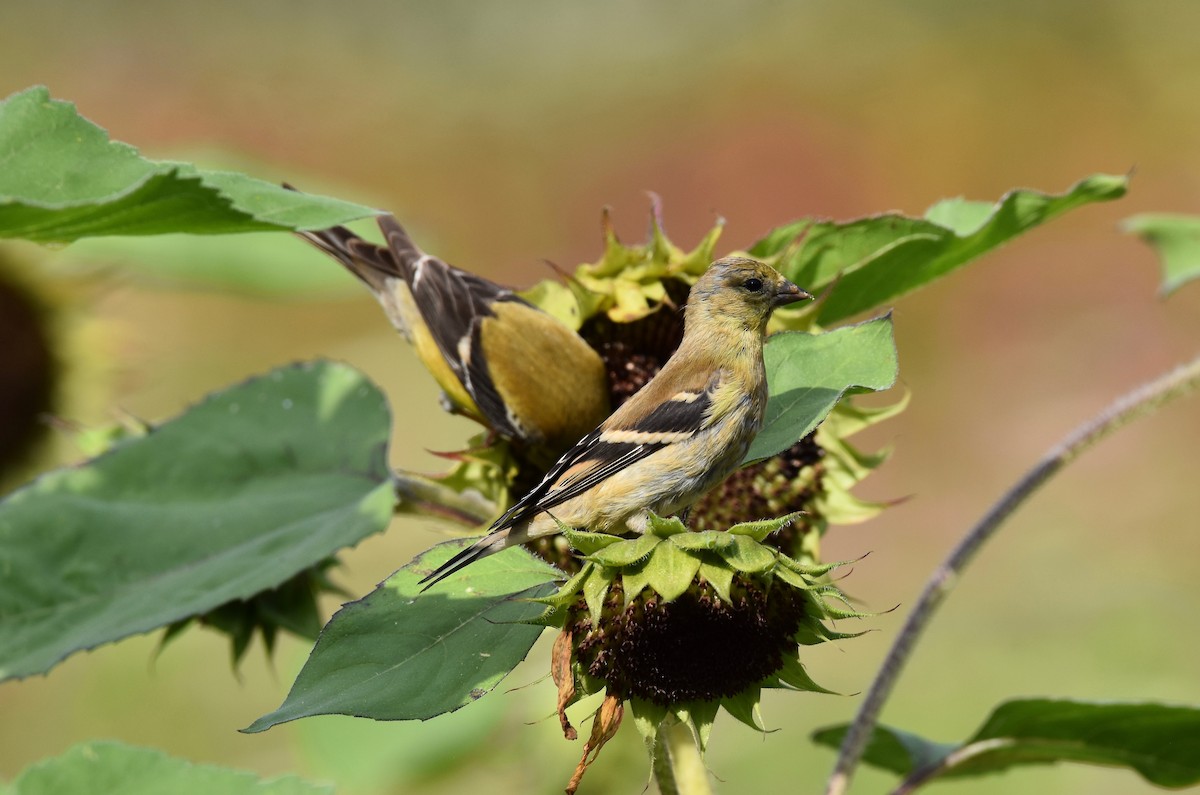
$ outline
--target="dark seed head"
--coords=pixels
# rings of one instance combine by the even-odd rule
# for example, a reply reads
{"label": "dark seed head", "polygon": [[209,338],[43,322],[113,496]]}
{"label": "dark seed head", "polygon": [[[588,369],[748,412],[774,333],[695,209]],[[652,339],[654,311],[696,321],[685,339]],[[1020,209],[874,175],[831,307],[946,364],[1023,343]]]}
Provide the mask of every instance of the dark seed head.
{"label": "dark seed head", "polygon": [[802,594],[779,581],[768,585],[753,577],[736,575],[732,587],[732,604],[722,601],[710,584],[698,578],[687,592],[673,602],[665,602],[650,589],[643,590],[626,608],[620,579],[616,581],[607,596],[599,628],[593,627],[583,601],[573,609],[567,623],[576,640],[575,659],[579,669],[605,682],[609,693],[642,698],[665,706],[693,700],[712,700],[735,695],[782,669],[785,651],[796,648],[793,638],[805,616]]}
{"label": "dark seed head", "polygon": [[628,323],[616,323],[604,314],[595,315],[583,324],[579,334],[601,355],[607,368],[612,406],[616,409],[650,380],[666,362],[681,342],[683,334],[683,315],[679,310],[686,302],[690,287],[679,279],[667,279],[663,283],[672,306],[665,305],[644,318]]}
{"label": "dark seed head", "polygon": [[823,489],[821,460],[825,452],[816,441],[814,432],[775,457],[736,471],[702,498],[693,508],[689,518],[690,528],[697,531],[724,530],[737,523],[777,516],[804,510],[807,514],[764,541],[790,555],[798,554],[803,535],[820,527],[821,517],[814,512],[813,500]]}

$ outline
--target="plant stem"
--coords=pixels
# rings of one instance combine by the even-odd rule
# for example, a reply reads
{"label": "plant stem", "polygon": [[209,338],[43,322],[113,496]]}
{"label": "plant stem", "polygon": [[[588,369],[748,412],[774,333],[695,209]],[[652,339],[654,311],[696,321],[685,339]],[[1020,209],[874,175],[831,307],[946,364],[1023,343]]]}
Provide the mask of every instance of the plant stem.
{"label": "plant stem", "polygon": [[708,772],[690,727],[669,715],[660,728],[655,747],[653,773],[661,795],[712,795]]}
{"label": "plant stem", "polygon": [[1081,425],[1050,451],[1007,492],[961,540],[946,559],[930,576],[918,601],[893,644],[842,743],[836,763],[827,785],[826,795],[843,795],[878,720],[879,715],[919,637],[944,599],[982,546],[1014,511],[1052,476],[1086,450],[1121,427],[1200,387],[1200,356],[1121,397],[1098,415]]}
{"label": "plant stem", "polygon": [[395,471],[392,475],[395,491],[399,500],[396,513],[420,514],[451,520],[472,528],[486,524],[496,512],[496,506],[475,491],[459,492],[435,479],[409,472]]}
{"label": "plant stem", "polygon": [[969,744],[954,751],[938,762],[916,770],[909,775],[890,795],[908,795],[943,773],[971,759],[996,750],[1012,746],[1015,741],[1011,738],[994,738]]}

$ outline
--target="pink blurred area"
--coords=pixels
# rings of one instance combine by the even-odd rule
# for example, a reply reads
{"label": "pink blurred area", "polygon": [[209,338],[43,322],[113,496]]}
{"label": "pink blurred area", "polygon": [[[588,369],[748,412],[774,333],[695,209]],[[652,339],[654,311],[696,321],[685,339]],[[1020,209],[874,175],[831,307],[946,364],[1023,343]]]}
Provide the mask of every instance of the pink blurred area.
{"label": "pink blurred area", "polygon": [[[913,399],[907,412],[871,433],[866,446],[894,445],[895,458],[862,488],[867,497],[908,500],[866,525],[831,530],[827,558],[871,554],[842,585],[873,609],[901,608],[869,622],[871,636],[814,652],[810,671],[819,682],[847,693],[863,690],[926,574],[962,530],[1054,441],[1116,396],[1200,349],[1200,284],[1162,301],[1154,256],[1116,228],[1119,219],[1142,211],[1200,212],[1200,47],[1200,4],[1123,2],[850,4],[830,2],[536,4],[264,2],[150,5],[106,0],[85,4],[10,0],[3,11],[0,95],[38,83],[152,158],[208,148],[255,158],[262,178],[336,186],[340,196],[388,209],[419,231],[424,245],[460,266],[521,286],[549,275],[543,259],[569,268],[600,256],[599,210],[608,205],[627,243],[645,234],[649,190],[662,195],[668,234],[687,249],[721,216],[727,223],[718,249],[743,248],[771,227],[806,214],[842,219],[894,209],[916,215],[944,196],[994,200],[1014,186],[1059,193],[1090,172],[1134,173],[1126,199],[1075,211],[896,306],[902,383]],[[1194,397],[1104,443],[1024,508],[964,580],[902,681],[886,721],[945,741],[969,735],[994,703],[1015,694],[1200,703],[1197,626],[1200,493],[1194,488],[1200,405]],[[417,727],[306,721],[251,738],[233,732],[280,702],[305,650],[285,645],[277,676],[252,653],[240,683],[225,670],[222,641],[194,632],[146,672],[149,641],[135,641],[74,658],[44,679],[0,685],[0,780],[86,737],[116,736],[204,761],[335,780],[341,792],[458,792],[485,780],[489,792],[552,792],[562,787],[579,750],[534,721],[553,710],[544,687],[512,695],[490,738],[449,770],[412,776],[384,763]],[[116,402],[152,418],[172,415],[206,391],[295,358],[329,356],[353,362],[385,386],[399,414],[431,419],[397,428],[396,465],[437,469],[424,449],[454,449],[472,428],[435,412],[434,388],[367,298],[290,304],[114,285],[95,307],[124,329]],[[729,721],[717,724],[709,760],[728,792],[817,789],[833,755],[807,747],[809,730],[849,718],[858,699],[799,695],[768,699],[767,725],[784,729],[763,739]],[[1150,792],[1133,774],[1074,767],[1025,772],[991,782],[945,785],[941,792]],[[349,555],[343,580],[360,594],[442,535],[429,522],[404,521]],[[596,791],[640,791],[646,770],[631,726],[588,776]],[[544,674],[542,650],[500,689]],[[530,771],[522,732],[550,760]],[[864,774],[859,791],[883,791],[885,776]],[[442,720],[469,722],[473,706]]]}

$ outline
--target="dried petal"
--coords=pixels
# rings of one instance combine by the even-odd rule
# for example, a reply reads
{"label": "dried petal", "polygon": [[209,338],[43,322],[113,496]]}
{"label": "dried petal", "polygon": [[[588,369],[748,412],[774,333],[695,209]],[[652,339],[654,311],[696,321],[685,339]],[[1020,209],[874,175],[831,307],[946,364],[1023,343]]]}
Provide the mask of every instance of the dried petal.
{"label": "dried petal", "polygon": [[569,795],[574,795],[586,770],[596,759],[603,746],[615,735],[623,718],[624,706],[622,698],[612,694],[608,694],[594,716],[591,734],[584,746],[582,757],[565,791]]}
{"label": "dried petal", "polygon": [[557,712],[565,738],[569,740],[577,740],[577,732],[567,718],[565,710],[574,700],[576,692],[574,678],[571,669],[571,662],[573,645],[571,627],[566,627],[558,636],[553,645],[551,667],[552,678],[558,689]]}

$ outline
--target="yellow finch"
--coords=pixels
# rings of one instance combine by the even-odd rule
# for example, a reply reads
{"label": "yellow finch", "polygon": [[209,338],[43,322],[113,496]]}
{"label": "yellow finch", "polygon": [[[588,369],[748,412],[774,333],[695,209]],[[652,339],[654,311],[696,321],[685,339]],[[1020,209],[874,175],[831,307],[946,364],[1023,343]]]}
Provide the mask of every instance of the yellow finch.
{"label": "yellow finch", "polygon": [[377,219],[387,245],[377,246],[343,227],[297,233],[335,259],[370,288],[394,326],[408,339],[445,394],[449,409],[473,418],[506,437],[548,452],[544,460],[551,461],[609,413],[607,377],[603,360],[580,336],[555,318],[533,306],[508,289],[450,265],[420,250],[392,215]]}
{"label": "yellow finch", "polygon": [[775,307],[812,297],[765,264],[738,256],[716,260],[692,288],[685,308],[683,341],[661,371],[644,387],[560,459],[537,486],[493,524],[489,533],[423,579],[429,586],[474,561],[512,545],[559,532],[558,523],[595,532],[644,532],[650,511],[667,516],[684,510],[739,466],[763,422],[767,393],[763,353],[766,324]]}

